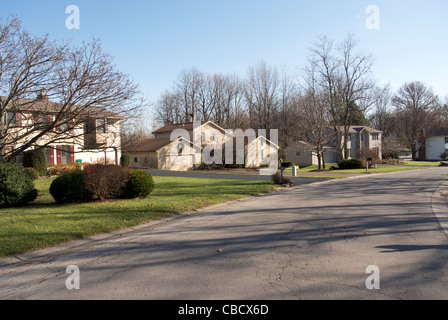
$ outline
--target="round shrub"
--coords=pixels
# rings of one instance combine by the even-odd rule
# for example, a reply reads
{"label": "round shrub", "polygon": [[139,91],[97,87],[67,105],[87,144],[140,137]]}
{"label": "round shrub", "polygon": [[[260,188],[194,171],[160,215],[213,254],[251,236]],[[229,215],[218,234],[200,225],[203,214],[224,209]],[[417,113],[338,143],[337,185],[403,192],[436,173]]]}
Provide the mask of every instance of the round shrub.
{"label": "round shrub", "polygon": [[116,165],[110,165],[94,164],[84,167],[85,175],[84,177],[85,187],[99,199],[101,200],[115,198],[119,197],[123,193],[123,189],[129,179],[129,174],[127,171]]}
{"label": "round shrub", "polygon": [[125,167],[129,167],[131,165],[132,157],[130,154],[124,153],[123,153],[120,158],[121,165]]}
{"label": "round shrub", "polygon": [[349,169],[359,169],[363,168],[363,164],[362,160],[358,159],[346,159],[348,160],[343,160],[338,163],[338,168],[342,170]]}
{"label": "round shrub", "polygon": [[123,197],[129,199],[142,198],[146,198],[153,190],[155,185],[151,175],[149,172],[141,170],[132,170],[130,178],[127,182],[124,188],[123,193]]}
{"label": "round shrub", "polygon": [[29,167],[25,168],[27,171],[30,177],[34,180],[39,179],[40,175],[38,171],[33,168]]}
{"label": "round shrub", "polygon": [[30,150],[32,151],[28,151],[24,152],[23,161],[23,166],[25,167],[29,167],[34,169],[38,172],[40,176],[42,176],[46,175],[47,171],[47,160],[45,152],[42,150]]}
{"label": "round shrub", "polygon": [[93,196],[92,193],[87,190],[84,183],[84,179],[85,173],[80,170],[74,170],[62,174],[53,181],[50,186],[50,193],[56,202],[61,203],[65,203],[80,202],[92,200]]}
{"label": "round shrub", "polygon": [[37,196],[37,191],[34,187],[34,183],[27,170],[22,165],[10,163],[5,161],[0,161],[0,208],[12,207],[17,206],[25,205],[35,200]]}

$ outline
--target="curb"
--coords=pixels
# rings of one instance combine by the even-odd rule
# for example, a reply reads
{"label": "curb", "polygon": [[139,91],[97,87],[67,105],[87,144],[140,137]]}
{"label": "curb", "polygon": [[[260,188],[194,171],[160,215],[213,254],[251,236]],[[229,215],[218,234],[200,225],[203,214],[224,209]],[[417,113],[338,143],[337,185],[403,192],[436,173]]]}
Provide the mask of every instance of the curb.
{"label": "curb", "polygon": [[439,186],[433,194],[431,198],[431,204],[433,213],[438,221],[439,225],[448,238],[448,194],[444,195],[443,193],[448,191],[448,182],[444,182]]}

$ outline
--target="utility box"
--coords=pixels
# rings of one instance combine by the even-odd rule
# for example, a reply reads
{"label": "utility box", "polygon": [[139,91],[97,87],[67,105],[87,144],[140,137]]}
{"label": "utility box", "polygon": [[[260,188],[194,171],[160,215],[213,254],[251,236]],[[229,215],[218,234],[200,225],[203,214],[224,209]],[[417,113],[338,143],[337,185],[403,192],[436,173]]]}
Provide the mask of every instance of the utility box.
{"label": "utility box", "polygon": [[298,168],[297,166],[293,166],[292,169],[292,176],[295,177],[297,176],[297,172]]}

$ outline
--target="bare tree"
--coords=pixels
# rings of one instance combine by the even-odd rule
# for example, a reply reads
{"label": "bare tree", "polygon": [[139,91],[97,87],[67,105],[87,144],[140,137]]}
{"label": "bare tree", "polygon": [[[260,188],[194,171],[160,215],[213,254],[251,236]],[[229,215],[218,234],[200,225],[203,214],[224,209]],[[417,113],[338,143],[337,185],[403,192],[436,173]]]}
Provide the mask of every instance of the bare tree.
{"label": "bare tree", "polygon": [[[75,48],[67,44],[59,44],[49,40],[49,37],[33,37],[22,29],[20,21],[14,17],[0,23],[0,120],[0,149],[5,157],[12,158],[35,146],[43,148],[56,142],[69,139],[82,143],[86,130],[97,130],[96,126],[88,126],[89,119],[105,118],[109,115],[119,115],[130,117],[141,111],[144,101],[139,95],[138,86],[130,80],[129,76],[116,70],[110,55],[104,53],[98,40]],[[15,145],[14,149],[7,149],[11,145]],[[84,128],[84,130],[74,130],[74,128]],[[108,148],[106,144],[101,148]]]}
{"label": "bare tree", "polygon": [[347,144],[349,140],[349,129],[352,124],[355,107],[362,107],[361,111],[365,113],[373,103],[372,94],[376,87],[376,83],[372,79],[372,74],[373,58],[368,54],[357,49],[358,44],[350,34],[335,48],[334,42],[324,37],[320,39],[311,49],[311,54],[310,61],[316,70],[317,78],[317,82],[324,90],[328,98],[336,140],[339,142],[339,149],[342,157],[345,158],[348,156]]}
{"label": "bare tree", "polygon": [[396,109],[397,123],[396,121],[399,137],[404,146],[412,150],[412,157],[415,159],[420,147],[424,146],[430,130],[434,127],[439,125],[440,113],[442,109],[440,101],[431,89],[421,82],[409,82],[402,85],[396,94],[392,97],[392,103]]}
{"label": "bare tree", "polygon": [[183,122],[191,122],[195,120],[194,118],[196,114],[198,101],[198,89],[200,85],[200,81],[202,80],[202,75],[195,67],[190,70],[185,70],[180,72],[178,79],[176,83],[176,96],[178,100],[179,105],[182,109],[184,113],[185,117]]}
{"label": "bare tree", "polygon": [[270,129],[276,129],[273,127],[274,121],[274,115],[277,113],[279,106],[280,87],[281,83],[279,72],[276,68],[267,65],[266,62],[263,61],[255,67],[250,67],[245,87],[245,98],[248,106],[251,123],[251,128],[256,129],[266,129],[268,133]]}
{"label": "bare tree", "polygon": [[334,139],[331,129],[330,123],[331,119],[331,106],[328,93],[319,83],[319,72],[315,64],[309,64],[303,71],[302,76],[304,84],[302,84],[303,92],[299,97],[299,106],[302,116],[302,120],[301,124],[306,135],[306,141],[312,145],[318,159],[318,170],[325,169],[325,151],[330,146]]}

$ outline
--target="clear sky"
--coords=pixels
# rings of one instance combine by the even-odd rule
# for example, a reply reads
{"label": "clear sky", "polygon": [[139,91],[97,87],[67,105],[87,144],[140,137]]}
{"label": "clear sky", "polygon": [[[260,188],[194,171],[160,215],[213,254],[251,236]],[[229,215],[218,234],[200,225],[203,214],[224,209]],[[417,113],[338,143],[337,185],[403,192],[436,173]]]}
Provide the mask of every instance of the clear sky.
{"label": "clear sky", "polygon": [[[119,70],[128,74],[137,82],[148,99],[155,102],[163,90],[170,88],[180,71],[194,67],[203,72],[229,74],[234,73],[244,77],[248,68],[264,60],[270,65],[289,68],[293,71],[304,63],[310,44],[323,34],[339,42],[350,32],[360,41],[360,47],[375,57],[374,75],[382,83],[390,83],[394,89],[407,81],[419,80],[431,87],[442,97],[448,96],[448,0],[339,0],[170,0],[111,0],[107,1],[99,0],[1,0],[0,16],[17,15],[23,22],[24,28],[34,35],[49,34],[51,39],[72,39],[75,44],[95,38],[102,40],[104,49],[114,57]],[[66,28],[66,8],[70,5],[76,5],[80,10],[80,30]],[[365,24],[370,15],[365,11],[370,4],[379,8],[379,30],[369,30]]]}

